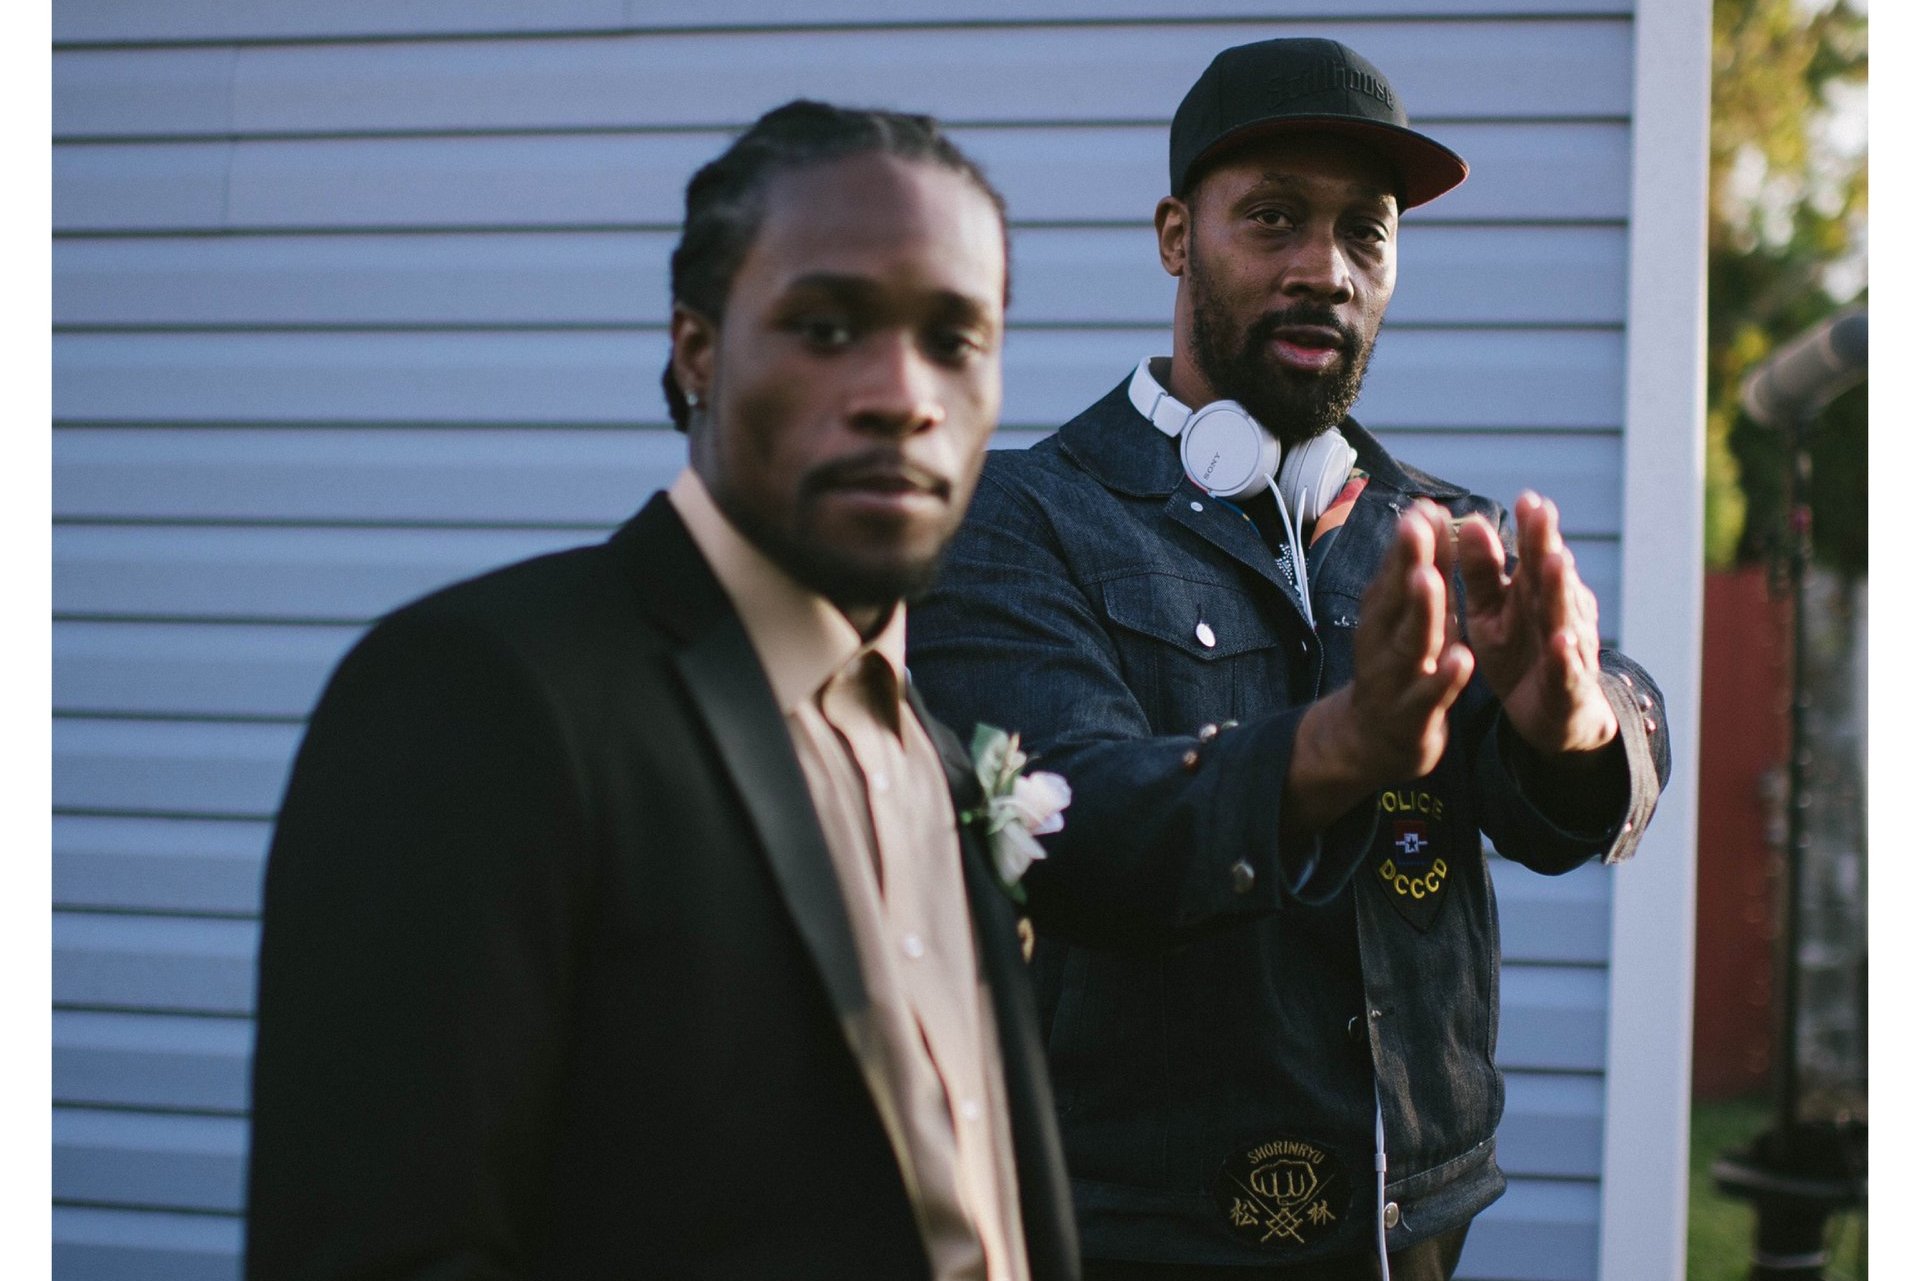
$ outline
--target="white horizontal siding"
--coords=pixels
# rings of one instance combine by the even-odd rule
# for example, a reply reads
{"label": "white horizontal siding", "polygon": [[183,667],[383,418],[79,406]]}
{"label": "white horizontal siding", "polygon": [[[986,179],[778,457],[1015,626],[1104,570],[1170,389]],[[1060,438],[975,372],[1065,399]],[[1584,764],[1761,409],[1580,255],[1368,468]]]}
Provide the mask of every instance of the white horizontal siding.
{"label": "white horizontal siding", "polygon": [[[1631,26],[1621,20],[1513,24],[1493,43],[1475,23],[1409,22],[1396,25],[1264,22],[1257,25],[959,28],[903,36],[897,31],[793,31],[746,42],[725,32],[567,39],[270,46],[256,48],[69,52],[55,54],[54,137],[97,136],[414,133],[739,127],[784,100],[831,91],[835,100],[924,111],[955,124],[1054,122],[1062,119],[1167,123],[1186,89],[1220,49],[1269,36],[1311,34],[1357,45],[1381,67],[1404,68],[1394,86],[1422,119],[1626,117]],[[823,67],[836,67],[832,85],[823,85]]]}
{"label": "white horizontal siding", "polygon": [[[53,245],[55,326],[337,326],[659,326],[669,296],[666,263],[677,232],[481,232],[435,236],[363,234],[131,239],[68,237]],[[1427,225],[1410,228],[1400,239],[1400,276],[1391,311],[1394,326],[1617,326],[1624,318],[1625,230],[1617,226],[1521,226]],[[1132,227],[1024,227],[1013,232],[1013,325],[1125,324],[1168,329],[1176,282],[1159,269],[1152,230],[1144,219]]]}
{"label": "white horizontal siding", "polygon": [[[666,416],[658,380],[669,350],[665,331],[354,333],[348,332],[66,333],[53,341],[53,403],[56,420],[177,423],[302,421],[421,422],[525,424],[660,424]],[[1382,335],[1356,417],[1384,429],[1411,428],[1617,430],[1621,417],[1622,337],[1616,330],[1390,330]],[[1009,333],[1005,346],[1004,421],[1011,426],[1052,428],[1106,392],[1143,356],[1168,349],[1164,328],[1027,331]]]}
{"label": "white horizontal siding", "polygon": [[[252,1038],[247,1009],[193,1010],[156,999],[153,1009],[98,1010],[89,1008],[55,1011],[53,1026],[54,1099],[62,1105],[240,1115],[247,1107]],[[1503,1049],[1501,1063],[1509,1075],[1508,1112],[1500,1137],[1501,1161],[1509,1173],[1527,1177],[1590,1177],[1596,1168],[1601,1136],[1601,1079],[1598,1066],[1536,1068],[1526,1062],[1532,1055],[1524,1045],[1510,1054]],[[154,950],[151,963],[163,971],[178,972],[183,965],[175,954]],[[151,989],[156,997],[175,997],[190,978],[181,974],[170,988],[158,980]],[[1532,1015],[1535,1008],[1521,1000],[1508,1008],[1511,1015]]]}
{"label": "white horizontal siding", "polygon": [[[270,827],[266,818],[217,820],[123,815],[108,813],[56,815],[53,821],[54,905],[59,908],[194,915],[250,916],[256,913]],[[1544,878],[1496,858],[1491,869],[1501,906],[1503,954],[1510,962],[1599,966],[1607,961],[1611,879],[1602,867],[1586,866],[1557,878]],[[299,689],[315,692],[330,662],[304,670]],[[343,629],[342,649],[358,629]],[[311,702],[311,696],[296,696],[288,701]],[[203,635],[215,629],[189,628]]]}
{"label": "white horizontal siding", "polygon": [[169,722],[58,718],[51,731],[54,770],[53,803],[56,811],[112,812],[199,817],[270,818],[275,813],[301,728],[298,724],[259,724],[211,721]]}
{"label": "white horizontal siding", "polygon": [[655,0],[545,0],[535,7],[518,0],[416,0],[399,7],[374,0],[333,0],[323,5],[276,3],[271,0],[183,0],[164,6],[128,5],[117,0],[63,0],[52,16],[55,43],[132,43],[236,41],[510,33],[532,34],[724,27],[789,27],[804,24],[847,25],[1058,22],[1067,18],[1102,23],[1132,19],[1164,23],[1250,18],[1316,19],[1331,25],[1353,17],[1630,14],[1632,0],[1293,0],[1280,15],[1273,0],[1208,0],[1185,6],[1162,0],[895,0],[882,8],[869,0],[816,0],[800,12],[783,0],[731,0],[725,5],[692,9]]}
{"label": "white horizontal siding", "polygon": [[[599,539],[679,467],[684,443],[663,426],[665,267],[685,177],[760,109],[799,93],[935,112],[1009,195],[1015,250],[1005,445],[1026,445],[1112,386],[1140,355],[1167,350],[1172,284],[1156,264],[1149,215],[1164,186],[1165,122],[1190,79],[1220,47],[1280,33],[1342,37],[1388,70],[1421,123],[1473,163],[1467,186],[1409,218],[1391,322],[1356,414],[1410,461],[1505,500],[1527,485],[1557,497],[1608,624],[1617,612],[1632,41],[1631,0],[1359,0],[1284,5],[1215,0],[1200,8],[1143,0],[821,0],[800,21],[774,0],[725,0],[697,12],[639,0],[307,4],[216,0],[157,6],[62,0],[54,15],[55,545],[55,1273],[74,1280],[237,1277],[257,901],[271,818],[306,714],[326,674],[369,619],[424,590],[535,552]],[[1500,1056],[1511,1077],[1500,1151],[1514,1186],[1474,1227],[1462,1281],[1592,1281],[1596,1269],[1611,876],[1595,867],[1548,880],[1496,861],[1506,963]]]}
{"label": "white horizontal siding", "polygon": [[[144,1114],[76,1107],[54,1108],[53,1186],[60,1199],[99,1206],[152,1207],[171,1210],[239,1212],[243,1207],[247,1135],[244,1117]],[[1581,1132],[1573,1144],[1585,1148],[1590,1128],[1593,1146],[1598,1147],[1598,1115],[1570,1116],[1563,1102],[1550,1114],[1520,1118],[1520,1129],[1537,1137],[1521,1147],[1547,1152],[1555,1145],[1554,1131],[1571,1126]],[[1501,1162],[1516,1185],[1538,1187],[1555,1175],[1533,1176],[1522,1170],[1503,1144]],[[1529,1206],[1524,1196],[1519,1208],[1536,1212],[1514,1216],[1524,1221],[1551,1207]],[[1591,1191],[1589,1180],[1570,1180],[1566,1185]]]}
{"label": "white horizontal siding", "polygon": [[1513,1180],[1503,1197],[1474,1221],[1456,1277],[1461,1281],[1594,1281],[1597,1276],[1599,1186],[1591,1181]]}
{"label": "white horizontal siding", "polygon": [[238,1217],[156,1211],[139,1211],[55,1205],[51,1223],[53,1276],[71,1281],[239,1281],[242,1225]]}
{"label": "white horizontal siding", "polygon": [[269,825],[264,822],[55,815],[52,821],[53,899],[55,907],[186,914],[257,915]]}
{"label": "white horizontal siding", "polygon": [[[66,525],[53,530],[54,610],[62,617],[255,621],[366,622],[433,588],[511,561],[598,540],[590,534],[572,530],[206,527]],[[1609,538],[1569,539],[1583,576],[1609,617],[1618,605],[1618,542]]]}
{"label": "white horizontal siding", "polygon": [[[152,717],[301,718],[313,707],[324,679],[362,629],[357,625],[311,626],[58,621],[54,622],[53,703],[56,714],[129,715]],[[140,841],[158,840],[160,833],[147,833]]]}
{"label": "white horizontal siding", "polygon": [[253,1034],[251,1021],[240,1017],[67,1010],[59,1010],[52,1016],[52,1062],[54,1103],[63,1105],[241,1114],[248,1108]]}
{"label": "white horizontal siding", "polygon": [[55,1198],[93,1204],[164,1207],[169,1209],[234,1211],[242,1206],[247,1132],[244,1118],[183,1115],[145,1115],[56,1106],[53,1111],[52,1185]]}
{"label": "white horizontal siding", "polygon": [[345,622],[366,622],[431,589],[511,561],[596,540],[579,532],[542,530],[246,528],[65,526],[54,529],[56,615]]}
{"label": "white horizontal siding", "polygon": [[[251,1014],[258,926],[255,921],[55,911],[53,929],[53,994],[57,1005],[95,1009],[108,1008],[164,1013],[231,1016]],[[1498,1060],[1506,1067],[1547,1072],[1597,1072],[1603,1067],[1605,971],[1597,966],[1508,962],[1502,969],[1502,1023]]]}
{"label": "white horizontal siding", "polygon": [[[528,432],[461,429],[348,429],[271,427],[210,429],[65,428],[54,433],[53,508],[55,520],[238,521],[613,526],[631,515],[645,496],[669,483],[686,462],[685,437],[667,430],[623,431],[556,429]],[[1561,505],[1563,528],[1577,537],[1617,536],[1619,449],[1616,436],[1534,433],[1516,429],[1506,437],[1507,450],[1488,451],[1477,432],[1383,431],[1388,447],[1435,473],[1508,502],[1525,486],[1567,497]],[[1026,439],[1008,434],[1001,443],[1012,446]]]}
{"label": "white horizontal siding", "polygon": [[[55,149],[52,167],[53,224],[56,232],[555,227],[670,227],[678,221],[685,178],[723,149],[731,134],[714,130],[652,134],[464,136],[71,144]],[[1433,126],[1430,134],[1471,159],[1473,177],[1443,202],[1411,211],[1408,221],[1621,221],[1628,207],[1629,132],[1625,123],[1572,121],[1521,123],[1456,122]],[[960,128],[952,133],[1007,195],[1010,213],[1017,222],[1145,224],[1167,185],[1165,125]]]}

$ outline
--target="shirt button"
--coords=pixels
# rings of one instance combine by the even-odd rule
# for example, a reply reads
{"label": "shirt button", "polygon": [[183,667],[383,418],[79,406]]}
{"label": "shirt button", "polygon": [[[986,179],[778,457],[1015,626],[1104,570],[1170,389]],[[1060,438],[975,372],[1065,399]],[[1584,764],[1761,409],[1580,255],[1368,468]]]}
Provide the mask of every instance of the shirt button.
{"label": "shirt button", "polygon": [[1218,736],[1221,726],[1210,723],[1200,727],[1196,734],[1197,739],[1203,743],[1209,742]]}
{"label": "shirt button", "polygon": [[1646,693],[1639,696],[1639,705],[1643,711],[1647,711],[1651,710],[1652,704],[1652,697]]}
{"label": "shirt button", "polygon": [[903,951],[908,958],[915,960],[920,959],[925,953],[925,945],[921,937],[916,933],[908,933],[902,938],[901,943]]}
{"label": "shirt button", "polygon": [[1196,513],[1204,512],[1204,505],[1198,501],[1191,501],[1189,505],[1191,510]]}
{"label": "shirt button", "polygon": [[970,1122],[978,1121],[982,1114],[981,1105],[975,1100],[970,1098],[962,1100],[959,1111],[963,1120]]}
{"label": "shirt button", "polygon": [[1202,621],[1195,627],[1195,635],[1202,646],[1210,649],[1214,647],[1217,643],[1214,631],[1207,622]]}
{"label": "shirt button", "polygon": [[1232,889],[1236,894],[1246,894],[1253,889],[1257,878],[1255,870],[1247,861],[1241,860],[1234,863],[1229,870]]}
{"label": "shirt button", "polygon": [[1200,763],[1200,754],[1197,749],[1190,749],[1183,754],[1180,764],[1183,770],[1190,773],[1196,771]]}
{"label": "shirt button", "polygon": [[1386,1202],[1383,1211],[1383,1223],[1386,1228],[1391,1229],[1398,1227],[1401,1220],[1401,1212],[1397,1202]]}

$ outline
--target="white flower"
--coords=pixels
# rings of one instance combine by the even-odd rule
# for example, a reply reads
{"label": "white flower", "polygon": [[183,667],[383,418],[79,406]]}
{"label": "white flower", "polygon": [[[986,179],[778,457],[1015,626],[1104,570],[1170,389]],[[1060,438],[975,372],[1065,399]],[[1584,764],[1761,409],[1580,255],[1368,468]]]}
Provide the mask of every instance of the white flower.
{"label": "white flower", "polygon": [[1045,858],[1045,852],[1033,835],[1019,824],[1009,824],[992,832],[988,840],[996,869],[1004,885],[1015,890],[1031,863]]}
{"label": "white flower", "polygon": [[1060,831],[1064,826],[1063,810],[1071,803],[1071,789],[1063,777],[1049,772],[1022,775],[1028,757],[1019,747],[1019,737],[982,724],[976,728],[972,749],[974,768],[985,797],[985,808],[962,815],[962,821],[984,821],[994,865],[1004,885],[1016,901],[1024,902],[1024,891],[1018,883],[1033,861],[1046,857],[1044,849],[1034,837]]}
{"label": "white flower", "polygon": [[1064,810],[1071,802],[1071,788],[1063,777],[1055,773],[1041,771],[1022,776],[1015,780],[1013,793],[1008,799],[1024,828],[1035,836],[1050,834],[1064,829]]}

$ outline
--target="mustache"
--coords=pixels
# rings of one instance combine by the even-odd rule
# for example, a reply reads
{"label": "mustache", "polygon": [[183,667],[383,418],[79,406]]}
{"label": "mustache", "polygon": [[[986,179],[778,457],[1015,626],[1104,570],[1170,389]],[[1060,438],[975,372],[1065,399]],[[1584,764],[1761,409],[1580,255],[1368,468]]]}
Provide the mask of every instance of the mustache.
{"label": "mustache", "polygon": [[1262,315],[1248,330],[1249,346],[1263,345],[1286,329],[1301,326],[1319,327],[1335,332],[1339,338],[1339,350],[1350,355],[1359,349],[1359,335],[1351,326],[1341,320],[1329,305],[1302,302],[1289,307],[1273,310]]}
{"label": "mustache", "polygon": [[875,483],[904,484],[930,493],[944,500],[951,497],[952,483],[948,478],[910,460],[897,450],[881,447],[829,461],[809,470],[801,480],[800,489],[802,497],[811,497],[833,489],[868,486]]}

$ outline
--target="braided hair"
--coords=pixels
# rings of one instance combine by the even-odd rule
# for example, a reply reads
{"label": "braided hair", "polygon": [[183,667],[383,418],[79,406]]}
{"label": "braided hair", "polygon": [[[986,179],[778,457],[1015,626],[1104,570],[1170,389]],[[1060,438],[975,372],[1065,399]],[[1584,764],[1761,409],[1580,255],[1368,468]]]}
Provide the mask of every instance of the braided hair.
{"label": "braided hair", "polygon": [[[975,162],[959,150],[931,116],[872,109],[850,109],[801,98],[769,111],[733,141],[726,151],[696,172],[687,185],[682,236],[671,257],[671,300],[720,324],[731,283],[759,230],[770,180],[783,172],[872,152],[930,164],[964,175],[990,200],[998,216],[1004,241],[1006,234],[1006,203]],[[672,421],[678,430],[686,432],[691,411],[670,359],[661,379]]]}

